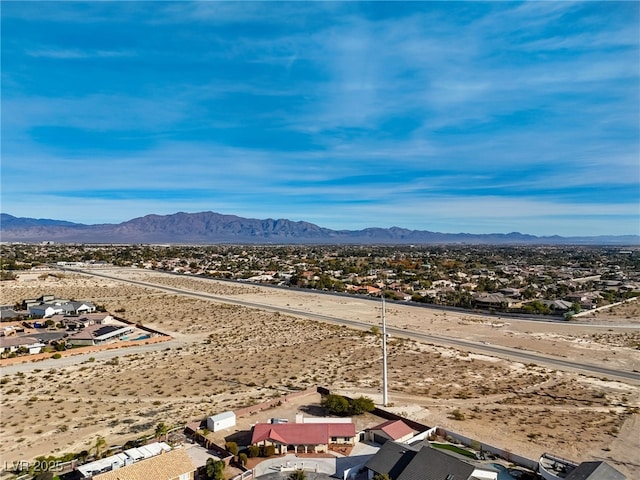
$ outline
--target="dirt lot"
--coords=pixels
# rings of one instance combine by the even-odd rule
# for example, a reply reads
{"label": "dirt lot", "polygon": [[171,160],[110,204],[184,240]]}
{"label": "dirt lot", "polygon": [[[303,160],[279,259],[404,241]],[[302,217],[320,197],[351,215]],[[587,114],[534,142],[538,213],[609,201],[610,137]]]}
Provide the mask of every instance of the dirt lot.
{"label": "dirt lot", "polygon": [[[371,333],[272,312],[181,296],[110,280],[67,273],[57,278],[38,279],[39,274],[24,274],[16,281],[1,283],[0,304],[11,304],[22,299],[47,294],[92,301],[130,320],[160,329],[174,336],[180,345],[132,354],[123,349],[116,357],[59,368],[38,368],[2,377],[0,447],[3,461],[25,460],[44,453],[88,450],[100,434],[112,445],[152,432],[159,421],[173,425],[268,399],[293,389],[320,385],[380,400],[381,355],[379,338]],[[454,349],[394,338],[389,343],[390,398],[394,409],[429,425],[439,425],[532,458],[545,451],[576,460],[606,459],[631,478],[640,478],[640,441],[637,434],[640,386],[554,370],[537,365],[516,363]],[[608,314],[604,312],[580,325],[514,320],[394,305],[387,308],[387,324],[436,334],[513,347],[626,370],[640,369],[640,320],[630,304]],[[165,275],[149,271],[113,269],[110,274],[265,304],[379,323],[379,305],[364,300],[285,291]]]}

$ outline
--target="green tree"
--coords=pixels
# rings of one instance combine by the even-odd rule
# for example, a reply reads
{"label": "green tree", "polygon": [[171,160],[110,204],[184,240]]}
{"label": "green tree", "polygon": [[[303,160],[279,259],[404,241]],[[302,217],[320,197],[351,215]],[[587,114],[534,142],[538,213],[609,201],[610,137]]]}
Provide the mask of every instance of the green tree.
{"label": "green tree", "polygon": [[337,415],[347,415],[350,410],[350,406],[348,401],[345,397],[338,395],[330,394],[325,396],[321,403],[323,407],[327,408],[330,414]]}
{"label": "green tree", "polygon": [[363,414],[364,413],[373,411],[375,408],[374,401],[370,398],[361,396],[352,400],[351,407],[351,413],[355,415]]}
{"label": "green tree", "polygon": [[246,453],[240,453],[238,456],[238,461],[242,466],[246,466],[248,461],[248,457]]}
{"label": "green tree", "polygon": [[223,480],[224,476],[225,462],[221,460],[216,461],[212,458],[208,458],[205,466],[206,472],[205,472],[207,480]]}
{"label": "green tree", "polygon": [[306,480],[306,475],[304,471],[302,470],[295,470],[289,475],[288,480]]}

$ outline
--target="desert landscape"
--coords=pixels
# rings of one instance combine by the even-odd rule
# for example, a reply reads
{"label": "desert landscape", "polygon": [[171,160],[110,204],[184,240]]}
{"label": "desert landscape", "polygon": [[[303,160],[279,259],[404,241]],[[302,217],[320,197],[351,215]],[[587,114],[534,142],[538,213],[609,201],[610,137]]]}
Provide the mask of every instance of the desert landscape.
{"label": "desert landscape", "polygon": [[[179,276],[138,269],[112,269],[97,271],[111,279],[71,272],[23,273],[15,280],[1,283],[0,304],[9,304],[45,294],[92,301],[127,319],[162,331],[174,337],[171,341],[135,350],[128,348],[2,368],[0,450],[4,461],[26,460],[44,454],[89,450],[101,435],[113,446],[152,432],[159,421],[173,426],[317,385],[351,395],[366,395],[381,403],[381,339],[376,329],[347,327],[305,318],[304,312],[355,320],[374,327],[381,323],[380,303],[357,297],[352,298]],[[437,425],[532,458],[546,452],[579,461],[603,458],[631,478],[640,476],[639,383],[555,368],[543,363],[521,363],[495,357],[472,349],[465,350],[393,336],[389,341],[389,409],[431,426]],[[579,324],[539,322],[391,304],[386,309],[387,325],[402,329],[506,347],[624,371],[640,370],[640,305],[631,303],[582,318]],[[188,291],[182,295],[147,286],[127,284],[130,280]],[[233,304],[237,300],[265,307],[257,308]],[[200,292],[217,296],[217,301],[198,296]],[[296,310],[301,314],[279,313],[278,309]]]}

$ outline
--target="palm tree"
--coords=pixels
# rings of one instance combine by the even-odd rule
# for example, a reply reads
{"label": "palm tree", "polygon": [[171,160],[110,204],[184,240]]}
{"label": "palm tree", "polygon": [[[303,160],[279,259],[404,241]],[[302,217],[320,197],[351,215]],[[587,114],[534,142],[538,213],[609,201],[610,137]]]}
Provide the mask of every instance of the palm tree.
{"label": "palm tree", "polygon": [[156,426],[155,433],[155,437],[161,439],[167,435],[168,431],[168,427],[162,422],[161,422]]}
{"label": "palm tree", "polygon": [[98,436],[96,439],[94,447],[96,453],[96,457],[99,458],[102,451],[107,445],[106,441],[102,436]]}

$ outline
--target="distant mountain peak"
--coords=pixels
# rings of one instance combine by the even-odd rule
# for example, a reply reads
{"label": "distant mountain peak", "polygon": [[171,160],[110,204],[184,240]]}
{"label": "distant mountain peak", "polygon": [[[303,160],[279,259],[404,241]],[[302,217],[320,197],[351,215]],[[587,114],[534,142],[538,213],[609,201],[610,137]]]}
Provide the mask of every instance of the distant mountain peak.
{"label": "distant mountain peak", "polygon": [[293,221],[286,219],[253,219],[207,211],[195,213],[179,212],[167,215],[150,214],[117,224],[86,225],[61,220],[20,218],[7,214],[0,214],[0,240],[6,242],[32,242],[51,241],[61,243],[167,243],[200,244],[234,243],[273,244],[499,244],[602,244],[635,245],[640,244],[640,237],[635,235],[588,237],[539,237],[518,232],[489,234],[447,233],[413,230],[395,226],[389,228],[373,227],[357,230],[333,230],[303,221]]}

